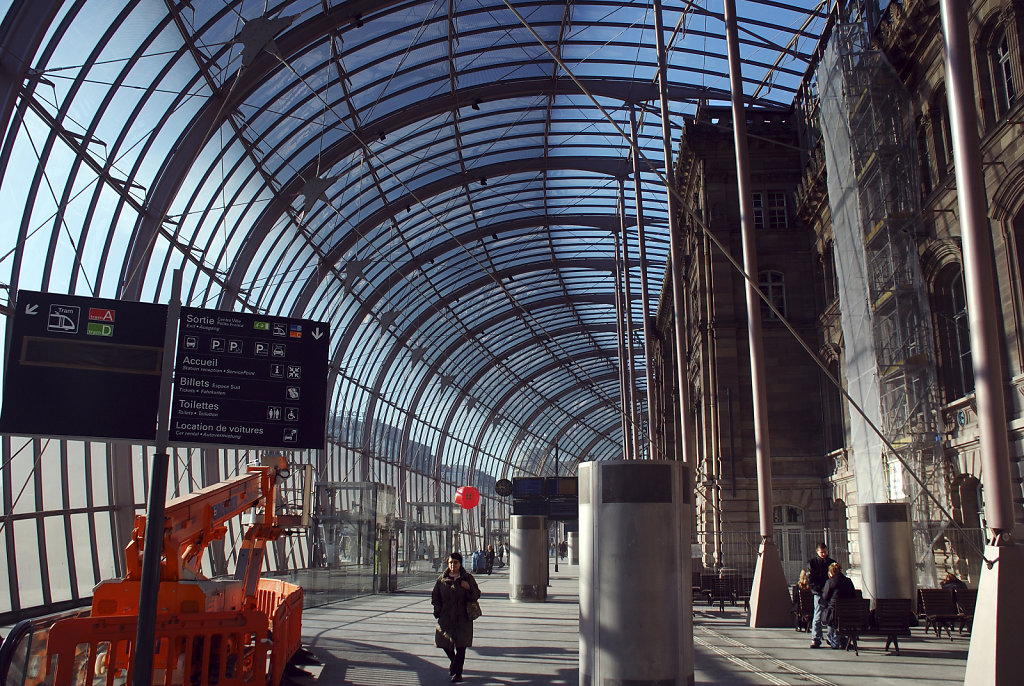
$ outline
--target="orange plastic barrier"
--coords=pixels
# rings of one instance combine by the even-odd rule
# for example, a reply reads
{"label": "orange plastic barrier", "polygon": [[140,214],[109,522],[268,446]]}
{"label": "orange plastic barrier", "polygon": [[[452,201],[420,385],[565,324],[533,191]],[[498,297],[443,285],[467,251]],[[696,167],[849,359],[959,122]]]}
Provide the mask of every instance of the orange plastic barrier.
{"label": "orange plastic barrier", "polygon": [[[154,658],[153,684],[165,686],[263,686],[266,682],[267,662],[270,646],[266,616],[258,612],[211,613],[157,617],[155,629],[156,647]],[[45,683],[60,686],[131,683],[131,653],[137,629],[137,616],[112,616],[108,617],[80,617],[58,621],[51,627],[47,644],[47,658],[44,665]]]}
{"label": "orange plastic barrier", "polygon": [[280,684],[287,663],[301,646],[301,628],[303,597],[302,587],[276,579],[260,578],[256,595],[257,609],[271,619],[271,628],[273,639],[273,647],[270,671],[272,677],[271,686]]}

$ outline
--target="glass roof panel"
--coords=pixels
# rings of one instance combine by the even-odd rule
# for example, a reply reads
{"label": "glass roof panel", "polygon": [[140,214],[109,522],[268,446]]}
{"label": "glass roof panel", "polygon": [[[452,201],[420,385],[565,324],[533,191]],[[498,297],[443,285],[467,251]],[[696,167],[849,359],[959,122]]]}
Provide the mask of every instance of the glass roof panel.
{"label": "glass roof panel", "polygon": [[[534,460],[527,438],[544,428],[609,456],[618,437],[614,289],[614,233],[618,228],[619,179],[629,176],[629,107],[636,107],[644,166],[642,185],[653,312],[668,255],[661,116],[656,97],[653,16],[648,3],[610,0],[598,3],[513,2],[528,24],[565,63],[561,67],[502,0],[365,2],[290,0],[201,3],[83,0],[66,31],[54,27],[30,60],[54,85],[33,85],[34,107],[9,137],[10,158],[0,197],[20,214],[23,240],[0,247],[19,258],[0,261],[0,272],[19,285],[119,292],[136,272],[143,280],[132,296],[157,300],[167,292],[168,270],[186,264],[187,292],[207,305],[327,318],[335,325],[335,360],[342,370],[332,411],[381,413],[364,419],[393,426],[413,411],[431,445],[450,440],[455,462],[469,460],[483,434],[495,472],[505,460]],[[809,0],[790,3],[739,1],[745,96],[756,106],[790,104],[826,19]],[[699,100],[727,102],[728,88],[720,2],[665,1],[672,139],[677,140],[681,114],[693,112]],[[633,307],[639,309],[633,183],[627,177],[623,188],[631,248]],[[446,404],[457,396],[479,404],[457,408],[451,436],[443,436]],[[275,26],[273,40],[253,44],[246,29]],[[138,255],[103,254],[108,247],[140,243]],[[514,424],[500,430],[486,423],[495,412]],[[458,385],[479,371],[471,389]],[[518,382],[524,389],[502,400]]]}

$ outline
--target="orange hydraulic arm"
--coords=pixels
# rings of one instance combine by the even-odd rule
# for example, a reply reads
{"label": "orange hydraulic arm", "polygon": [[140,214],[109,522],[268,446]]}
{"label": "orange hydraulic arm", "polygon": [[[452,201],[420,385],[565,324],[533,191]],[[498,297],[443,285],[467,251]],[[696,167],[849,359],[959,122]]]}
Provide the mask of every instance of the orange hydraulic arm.
{"label": "orange hydraulic arm", "polygon": [[[255,523],[246,534],[243,550],[251,549],[254,540],[264,543],[277,538],[281,532],[277,524],[274,507],[275,488],[278,476],[286,467],[284,457],[263,458],[263,464],[249,466],[247,473],[168,501],[165,507],[165,519],[161,573],[161,581],[177,581],[183,579],[186,573],[202,578],[200,569],[202,554],[212,542],[222,539],[227,532],[225,522],[253,507],[260,507]],[[145,515],[137,515],[131,541],[126,548],[126,580],[140,580],[145,533]]]}

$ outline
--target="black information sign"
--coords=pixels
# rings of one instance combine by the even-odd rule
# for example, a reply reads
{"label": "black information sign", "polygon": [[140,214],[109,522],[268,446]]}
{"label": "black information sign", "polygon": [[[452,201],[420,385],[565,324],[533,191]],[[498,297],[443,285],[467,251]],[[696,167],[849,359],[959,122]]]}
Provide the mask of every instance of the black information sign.
{"label": "black information sign", "polygon": [[545,497],[545,479],[542,477],[517,477],[513,479],[513,496],[515,500],[528,499],[541,499]]}
{"label": "black information sign", "polygon": [[328,324],[307,320],[183,307],[180,319],[171,415],[170,442],[178,444],[211,444],[238,447],[271,447],[289,449],[323,449],[325,445],[328,357],[330,332]]}
{"label": "black information sign", "polygon": [[164,337],[168,308],[164,305],[19,290],[9,339],[0,423],[0,433],[33,436],[115,439],[152,442],[155,438]]}

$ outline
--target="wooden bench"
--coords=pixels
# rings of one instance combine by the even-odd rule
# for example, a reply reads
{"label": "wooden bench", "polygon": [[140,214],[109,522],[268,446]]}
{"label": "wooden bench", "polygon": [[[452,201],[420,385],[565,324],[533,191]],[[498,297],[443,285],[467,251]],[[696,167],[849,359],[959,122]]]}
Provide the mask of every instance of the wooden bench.
{"label": "wooden bench", "polygon": [[810,632],[813,619],[814,609],[814,599],[812,591],[808,589],[800,589],[794,586],[792,590],[793,604],[794,624],[797,631],[801,631]]}
{"label": "wooden bench", "polygon": [[875,599],[875,608],[872,614],[873,620],[868,631],[863,635],[878,635],[887,637],[884,651],[888,651],[891,643],[896,654],[899,655],[899,649],[898,636],[911,636],[910,623],[912,612],[910,598],[894,598],[886,599]]}
{"label": "wooden bench", "polygon": [[952,590],[943,589],[932,589],[924,588],[919,590],[919,599],[921,603],[919,611],[925,618],[925,631],[934,630],[937,637],[941,635],[941,631],[945,629],[949,638],[952,640],[951,630],[954,624],[960,620],[960,613],[956,606]]}
{"label": "wooden bench", "polygon": [[970,631],[973,621],[977,596],[977,589],[958,589],[954,591],[954,600],[959,616],[959,632],[962,634],[965,628]]}
{"label": "wooden bench", "polygon": [[854,648],[855,654],[859,656],[858,638],[870,630],[870,601],[862,598],[836,598],[834,608],[831,619],[837,635],[845,644],[845,651]]}
{"label": "wooden bench", "polygon": [[711,592],[708,597],[708,601],[709,605],[718,604],[720,611],[724,611],[724,605],[727,600],[731,604],[735,604],[736,600],[735,590],[733,580],[731,577],[713,579]]}

